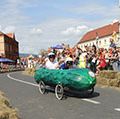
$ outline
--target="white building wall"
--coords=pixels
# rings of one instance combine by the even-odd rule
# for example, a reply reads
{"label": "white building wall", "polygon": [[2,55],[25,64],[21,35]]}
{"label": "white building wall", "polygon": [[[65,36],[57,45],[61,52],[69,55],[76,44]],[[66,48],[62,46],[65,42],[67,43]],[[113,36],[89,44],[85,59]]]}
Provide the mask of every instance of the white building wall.
{"label": "white building wall", "polygon": [[[92,46],[93,44],[97,46],[99,48],[104,48],[108,49],[110,45],[110,40],[111,36],[106,36],[108,37],[99,38],[98,41],[98,45],[96,45],[96,39],[91,41],[83,42],[85,43],[80,43],[78,46],[83,50],[85,50],[84,46]],[[118,33],[117,35],[117,40],[115,41],[117,46],[120,47],[120,40],[118,40]]]}

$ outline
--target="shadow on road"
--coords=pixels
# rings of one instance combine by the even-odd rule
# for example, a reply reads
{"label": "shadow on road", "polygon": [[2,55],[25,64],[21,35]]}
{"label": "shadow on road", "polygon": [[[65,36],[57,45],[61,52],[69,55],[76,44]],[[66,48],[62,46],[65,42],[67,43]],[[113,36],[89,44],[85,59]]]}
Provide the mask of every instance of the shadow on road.
{"label": "shadow on road", "polygon": [[[98,92],[94,92],[91,94],[90,95],[90,91],[77,91],[69,90],[65,90],[64,95],[65,95],[65,99],[68,98],[72,97],[79,98],[90,98],[88,99],[93,98],[100,96],[100,93]],[[49,93],[49,92],[54,93],[55,93],[54,88],[48,87],[47,88],[46,92]]]}
{"label": "shadow on road", "polygon": [[65,91],[65,95],[68,97],[72,97],[81,98],[92,98],[100,96],[100,93],[96,92],[93,92],[91,95],[89,91],[79,91],[81,92],[75,91],[67,91],[66,93]]}

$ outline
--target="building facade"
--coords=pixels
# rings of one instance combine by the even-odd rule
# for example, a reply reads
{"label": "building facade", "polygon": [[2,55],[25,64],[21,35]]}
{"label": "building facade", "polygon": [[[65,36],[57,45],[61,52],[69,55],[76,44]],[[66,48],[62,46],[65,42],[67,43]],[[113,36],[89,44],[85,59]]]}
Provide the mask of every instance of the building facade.
{"label": "building facade", "polygon": [[96,45],[97,48],[104,48],[108,49],[110,45],[110,39],[113,39],[116,44],[117,47],[120,47],[120,37],[119,39],[120,35],[120,24],[119,22],[115,22],[115,23],[107,25],[102,27],[88,32],[81,38],[79,43],[78,44],[79,47],[84,50],[85,46],[89,46]]}
{"label": "building facade", "polygon": [[0,56],[3,57],[8,58],[15,61],[19,58],[19,43],[15,40],[15,36],[14,33],[11,33],[5,34],[1,32],[0,33]]}

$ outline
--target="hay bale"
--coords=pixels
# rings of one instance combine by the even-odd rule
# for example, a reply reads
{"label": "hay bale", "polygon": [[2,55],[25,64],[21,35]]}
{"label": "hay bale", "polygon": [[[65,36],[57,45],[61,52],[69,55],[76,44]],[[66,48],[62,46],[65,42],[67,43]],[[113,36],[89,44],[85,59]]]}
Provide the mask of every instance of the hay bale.
{"label": "hay bale", "polygon": [[120,72],[111,71],[105,70],[107,71],[101,71],[97,77],[96,76],[97,80],[97,84],[109,86],[120,87]]}
{"label": "hay bale", "polygon": [[17,110],[12,108],[12,106],[10,106],[10,104],[8,100],[4,95],[4,93],[0,92],[0,119],[19,119],[18,115]]}
{"label": "hay bale", "polygon": [[35,72],[35,68],[31,68],[30,70],[30,74],[33,76]]}
{"label": "hay bale", "polygon": [[116,79],[109,79],[107,83],[108,87],[109,86],[119,87],[120,83],[120,80]]}
{"label": "hay bale", "polygon": [[95,77],[97,78],[97,84],[103,85],[107,85],[107,79],[106,78],[102,78],[99,76]]}
{"label": "hay bale", "polygon": [[0,92],[0,104],[3,104],[9,107],[10,107],[9,100],[6,98],[4,93]]}
{"label": "hay bale", "polygon": [[111,79],[115,79],[117,72],[109,70],[104,70],[100,72],[99,75],[101,78]]}
{"label": "hay bale", "polygon": [[120,72],[117,72],[116,76],[114,77],[119,80],[120,80]]}
{"label": "hay bale", "polygon": [[17,111],[14,109],[10,109],[6,107],[5,109],[0,110],[0,119],[20,119],[18,116]]}
{"label": "hay bale", "polygon": [[9,119],[19,119],[17,112],[17,109],[14,109],[10,111],[12,112],[9,114]]}
{"label": "hay bale", "polygon": [[26,68],[24,72],[23,70],[23,74],[31,76],[33,76],[35,71],[35,68]]}
{"label": "hay bale", "polygon": [[4,111],[1,111],[0,109],[0,119],[9,119],[9,113]]}

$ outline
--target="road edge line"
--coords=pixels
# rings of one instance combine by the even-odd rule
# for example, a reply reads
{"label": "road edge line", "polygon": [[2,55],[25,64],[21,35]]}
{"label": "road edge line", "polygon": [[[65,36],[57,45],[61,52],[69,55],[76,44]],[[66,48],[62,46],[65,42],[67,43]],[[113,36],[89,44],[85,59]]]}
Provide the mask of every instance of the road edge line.
{"label": "road edge line", "polygon": [[10,74],[7,74],[7,76],[8,78],[16,81],[19,82],[30,85],[38,87],[38,84],[36,84],[29,82],[18,79],[11,77]]}

